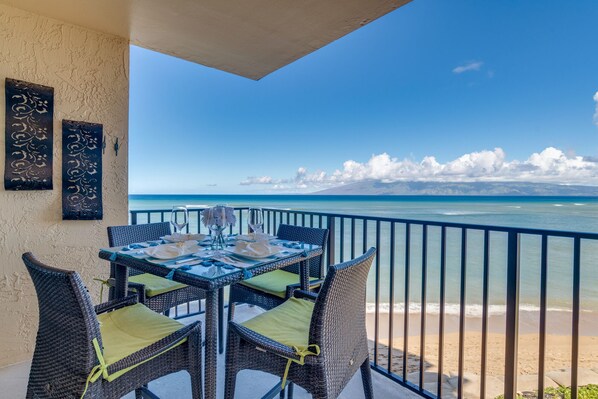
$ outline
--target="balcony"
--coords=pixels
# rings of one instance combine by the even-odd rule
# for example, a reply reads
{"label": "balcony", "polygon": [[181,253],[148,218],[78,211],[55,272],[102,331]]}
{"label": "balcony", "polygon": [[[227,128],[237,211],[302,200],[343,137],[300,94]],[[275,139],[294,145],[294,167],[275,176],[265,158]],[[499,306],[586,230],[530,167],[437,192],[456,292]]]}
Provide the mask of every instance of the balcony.
{"label": "balcony", "polygon": [[[328,265],[354,258],[371,245],[379,249],[368,283],[368,331],[375,388],[378,397],[390,397],[400,391],[399,397],[451,398],[514,397],[515,392],[545,391],[559,386],[570,387],[574,395],[580,386],[598,383],[598,371],[592,362],[596,355],[594,337],[587,334],[598,328],[597,321],[584,306],[591,305],[586,280],[596,279],[592,262],[598,252],[598,234],[474,225],[265,208],[265,232],[273,234],[280,223],[328,228],[330,233],[326,257]],[[239,391],[253,397],[265,387],[275,385],[276,378],[260,373],[244,372],[239,378]],[[187,375],[179,373],[156,381],[154,390],[170,397],[176,389],[177,397],[189,397]],[[549,277],[558,264],[570,264],[572,273],[571,292],[552,292]],[[8,381],[17,394],[25,387],[28,365],[25,363],[0,370],[0,379]],[[130,212],[130,224],[140,224],[167,220],[170,210],[135,210]],[[201,304],[193,302],[173,309],[171,316],[189,323],[202,317]],[[360,377],[356,375],[341,397],[359,397],[362,393]],[[246,234],[246,208],[236,208],[238,224],[229,233]],[[190,210],[189,232],[201,232],[205,229],[199,222],[200,208]],[[258,307],[239,306],[238,318],[249,318],[260,312]],[[529,285],[537,284],[537,309],[530,310]],[[549,304],[563,296],[571,309],[554,310]],[[537,282],[529,273],[529,269],[538,269]],[[299,388],[296,397],[310,396]],[[493,303],[502,295],[504,305]],[[224,359],[221,355],[218,366],[224,368]]]}
{"label": "balcony", "polygon": [[[280,223],[328,228],[330,232],[326,260],[330,265],[356,257],[371,245],[379,248],[368,286],[368,322],[372,368],[386,379],[379,389],[390,380],[423,397],[512,397],[517,392],[538,392],[560,387],[570,387],[574,396],[580,386],[598,383],[595,359],[596,342],[590,331],[596,331],[598,322],[587,308],[593,305],[590,285],[595,281],[594,262],[598,253],[598,234],[461,224],[265,208],[265,231],[273,234]],[[561,265],[570,265],[571,287],[570,292],[556,292],[551,289],[553,275]],[[131,211],[131,224],[164,221],[167,210]],[[245,208],[237,208],[238,225],[228,233],[245,233]],[[203,228],[198,222],[200,209],[191,211],[190,232],[201,232]],[[189,307],[175,311],[175,317],[194,311]],[[564,308],[554,309],[555,301],[565,304]]]}

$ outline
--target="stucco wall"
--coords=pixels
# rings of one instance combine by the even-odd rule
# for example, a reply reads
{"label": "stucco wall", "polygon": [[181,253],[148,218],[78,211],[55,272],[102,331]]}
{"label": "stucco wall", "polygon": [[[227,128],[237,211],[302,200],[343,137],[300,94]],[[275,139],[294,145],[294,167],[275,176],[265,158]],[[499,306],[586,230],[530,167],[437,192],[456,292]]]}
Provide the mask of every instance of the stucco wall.
{"label": "stucco wall", "polygon": [[[128,62],[129,57],[127,40],[91,31],[6,6],[0,6],[0,175],[3,176],[4,156],[5,97],[4,92],[5,78],[9,77],[54,87],[55,114],[54,131],[53,191],[5,191],[1,183],[0,194],[0,366],[18,362],[29,358],[33,350],[37,323],[37,299],[33,286],[20,257],[23,252],[30,251],[49,264],[80,272],[95,302],[99,298],[99,285],[91,278],[107,276],[107,264],[97,258],[97,249],[106,243],[106,226],[127,223],[127,205]],[[108,147],[103,158],[103,187],[104,221],[61,221],[61,177],[62,119],[79,120],[104,124],[104,132],[108,137]],[[112,143],[117,136],[122,147],[117,157],[112,148]]]}

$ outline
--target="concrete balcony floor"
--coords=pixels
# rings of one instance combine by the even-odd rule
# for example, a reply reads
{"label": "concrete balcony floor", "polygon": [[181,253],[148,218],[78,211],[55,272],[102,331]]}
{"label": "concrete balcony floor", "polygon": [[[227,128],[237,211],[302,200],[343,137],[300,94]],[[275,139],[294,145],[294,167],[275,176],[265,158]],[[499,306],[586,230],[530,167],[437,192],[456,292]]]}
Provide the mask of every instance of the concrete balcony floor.
{"label": "concrete balcony floor", "polygon": [[[278,382],[278,378],[261,372],[247,370],[239,373],[237,380],[236,393],[235,398],[251,399],[259,398]],[[17,364],[0,368],[0,387],[2,387],[2,397],[11,398],[25,398],[30,362],[24,362]],[[179,372],[156,380],[149,384],[150,390],[161,398],[173,398],[182,399],[191,398],[190,381],[189,375],[185,372]],[[372,374],[375,398],[383,399],[390,398],[413,399],[422,398],[374,371]],[[358,372],[351,380],[339,397],[345,399],[362,398],[364,397],[360,373]],[[262,311],[259,307],[237,306],[236,320],[242,321],[250,318]],[[219,356],[218,365],[218,398],[222,398],[224,394],[224,371],[225,359],[224,354]],[[312,397],[300,387],[295,387],[294,397],[298,399]],[[182,318],[182,322],[187,323],[195,321],[197,317]],[[123,398],[134,399],[134,394],[130,393]],[[203,315],[198,318],[203,321]]]}

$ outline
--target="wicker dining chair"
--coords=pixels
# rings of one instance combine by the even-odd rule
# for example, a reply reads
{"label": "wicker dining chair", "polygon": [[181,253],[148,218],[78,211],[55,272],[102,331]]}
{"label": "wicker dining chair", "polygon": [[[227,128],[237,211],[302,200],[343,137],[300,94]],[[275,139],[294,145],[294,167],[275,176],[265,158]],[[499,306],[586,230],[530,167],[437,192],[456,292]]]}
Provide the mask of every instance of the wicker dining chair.
{"label": "wicker dining chair", "polygon": [[183,370],[188,371],[191,377],[193,399],[202,399],[201,362],[201,329],[199,321],[186,326],[179,322],[157,313],[138,303],[136,295],[118,299],[93,307],[90,297],[78,273],[47,266],[38,261],[31,253],[25,253],[22,257],[36,289],[39,307],[39,326],[26,395],[27,399],[71,398],[119,398],[135,389],[136,398],[153,396],[146,388],[149,382],[165,375]]}
{"label": "wicker dining chair", "polygon": [[[283,303],[288,297],[292,296],[293,291],[300,288],[300,268],[298,264],[281,269],[273,271],[230,286],[228,320],[233,320],[236,303],[243,303],[255,305],[267,310],[271,309]],[[282,224],[278,227],[277,236],[280,239],[321,246],[325,250],[328,238],[328,229],[297,226]],[[323,255],[307,260],[310,279],[310,290],[316,289],[322,284],[323,270]]]}
{"label": "wicker dining chair", "polygon": [[282,377],[282,390],[287,380],[306,389],[315,398],[336,398],[360,367],[366,399],[372,398],[373,394],[366,328],[366,287],[369,270],[376,252],[375,248],[371,248],[363,255],[353,260],[329,267],[325,280],[318,295],[312,292],[300,290],[294,291],[294,296],[279,306],[242,323],[229,322],[226,361],[225,398],[230,399],[234,397],[237,372],[246,369],[259,370]]}
{"label": "wicker dining chair", "polygon": [[[128,289],[133,289],[139,295],[139,301],[143,303],[149,308],[159,313],[169,314],[170,309],[178,305],[207,298],[205,290],[173,281],[157,276],[129,268]],[[156,240],[163,236],[171,234],[169,222],[167,222],[134,225],[112,226],[107,227],[109,247],[122,246]],[[224,321],[224,307],[223,292],[219,292],[219,315],[218,319],[219,353],[223,353],[224,345],[223,329]],[[110,280],[114,281],[116,264],[111,263],[110,272]],[[109,298],[114,300],[114,288],[111,286]],[[199,306],[201,311],[201,300]]]}
{"label": "wicker dining chair", "polygon": [[[189,302],[206,298],[206,292],[199,288],[189,286],[136,270],[129,269],[128,289],[134,288],[138,294],[141,302],[154,311],[167,314],[172,307]],[[125,246],[136,243],[158,240],[162,237],[171,233],[169,222],[154,223],[134,225],[112,226],[107,227],[109,247]],[[114,279],[116,265],[111,264],[110,279]],[[109,299],[114,299],[114,288],[111,287]]]}

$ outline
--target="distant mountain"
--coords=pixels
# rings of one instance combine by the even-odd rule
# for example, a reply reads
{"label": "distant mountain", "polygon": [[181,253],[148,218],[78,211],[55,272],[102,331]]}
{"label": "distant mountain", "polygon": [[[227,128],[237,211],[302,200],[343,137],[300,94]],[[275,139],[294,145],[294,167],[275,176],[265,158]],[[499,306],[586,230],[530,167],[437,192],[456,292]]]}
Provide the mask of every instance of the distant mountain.
{"label": "distant mountain", "polygon": [[542,183],[508,182],[401,182],[384,183],[379,181],[364,181],[349,184],[316,192],[313,194],[328,195],[442,195],[515,196],[598,196],[598,186],[565,185]]}

